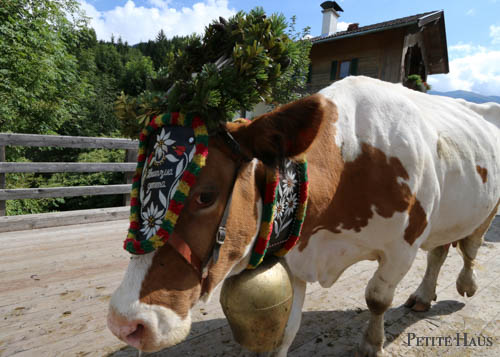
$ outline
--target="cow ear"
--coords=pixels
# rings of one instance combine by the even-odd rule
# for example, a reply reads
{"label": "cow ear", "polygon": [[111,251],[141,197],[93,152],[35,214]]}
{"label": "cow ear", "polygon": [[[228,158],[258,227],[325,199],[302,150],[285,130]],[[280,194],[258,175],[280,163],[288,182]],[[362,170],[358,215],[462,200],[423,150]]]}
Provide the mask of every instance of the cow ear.
{"label": "cow ear", "polygon": [[333,115],[334,107],[333,103],[320,94],[316,94],[280,107],[271,112],[258,117],[248,124],[228,124],[228,129],[248,154],[259,159],[267,165],[274,166],[282,159],[300,154],[307,150],[315,138],[322,124],[329,116]]}

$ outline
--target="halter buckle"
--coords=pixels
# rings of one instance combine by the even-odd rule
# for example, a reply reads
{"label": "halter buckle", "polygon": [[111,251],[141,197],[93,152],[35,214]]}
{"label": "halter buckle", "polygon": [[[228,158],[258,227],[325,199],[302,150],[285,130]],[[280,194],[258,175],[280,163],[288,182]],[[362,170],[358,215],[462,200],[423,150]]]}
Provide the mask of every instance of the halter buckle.
{"label": "halter buckle", "polygon": [[216,243],[220,245],[223,245],[225,240],[226,234],[226,228],[223,226],[219,226],[218,231],[216,235]]}

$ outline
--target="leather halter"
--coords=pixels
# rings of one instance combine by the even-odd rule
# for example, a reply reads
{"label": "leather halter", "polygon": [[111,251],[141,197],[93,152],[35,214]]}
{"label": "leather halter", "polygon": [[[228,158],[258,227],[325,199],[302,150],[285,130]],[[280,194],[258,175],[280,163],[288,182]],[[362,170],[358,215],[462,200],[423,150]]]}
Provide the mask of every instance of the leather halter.
{"label": "leather halter", "polygon": [[219,257],[219,252],[221,247],[224,243],[226,236],[226,225],[229,214],[234,186],[237,178],[238,173],[242,163],[250,161],[242,152],[239,144],[230,133],[225,130],[219,133],[219,136],[228,147],[237,164],[231,187],[225,209],[216,233],[214,246],[210,255],[204,260],[197,256],[183,239],[174,232],[167,241],[170,246],[185,259],[188,264],[198,273],[202,288],[202,294],[205,290],[205,281],[208,276],[209,264],[214,265],[217,261]]}

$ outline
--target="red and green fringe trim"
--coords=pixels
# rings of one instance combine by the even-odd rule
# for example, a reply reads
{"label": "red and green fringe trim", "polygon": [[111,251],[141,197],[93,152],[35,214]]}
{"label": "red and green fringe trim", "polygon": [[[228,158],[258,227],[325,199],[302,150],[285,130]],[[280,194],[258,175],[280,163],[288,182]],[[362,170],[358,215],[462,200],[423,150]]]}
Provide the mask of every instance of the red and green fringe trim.
{"label": "red and green fringe trim", "polygon": [[[153,251],[159,247],[164,245],[174,230],[178,218],[183,208],[191,187],[195,184],[198,174],[205,165],[208,152],[208,133],[205,124],[200,117],[190,114],[186,115],[179,113],[168,113],[154,117],[150,122],[142,131],[139,138],[139,150],[135,174],[132,180],[131,202],[130,225],[128,234],[124,244],[124,249],[133,254],[145,254]],[[149,135],[156,130],[167,125],[176,125],[188,127],[192,127],[194,131],[195,141],[195,154],[192,161],[188,165],[182,176],[176,191],[169,203],[168,209],[156,234],[147,240],[137,240],[137,236],[140,228],[140,223],[139,219],[140,215],[141,203],[139,197],[140,184],[142,172],[147,159],[146,155],[147,143]]]}
{"label": "red and green fringe trim", "polygon": [[[267,170],[266,177],[266,182],[265,195],[263,204],[262,219],[258,237],[256,242],[247,269],[255,269],[263,260],[268,248],[275,216],[278,186],[279,180],[279,172],[277,168],[276,170]],[[277,256],[281,257],[288,253],[295,245],[299,239],[306,214],[308,191],[307,161],[304,156],[303,158],[297,161],[299,169],[300,185],[299,204],[289,237],[282,248],[273,254]]]}

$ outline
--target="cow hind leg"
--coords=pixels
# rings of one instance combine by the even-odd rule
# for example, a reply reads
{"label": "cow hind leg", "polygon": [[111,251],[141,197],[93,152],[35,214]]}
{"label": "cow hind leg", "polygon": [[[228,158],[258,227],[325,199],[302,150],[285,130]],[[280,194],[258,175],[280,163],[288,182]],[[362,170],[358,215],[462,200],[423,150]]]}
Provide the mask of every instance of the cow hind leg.
{"label": "cow hind leg", "polygon": [[375,357],[387,356],[383,349],[384,337],[384,313],[389,308],[392,303],[396,286],[408,271],[416,255],[416,249],[408,250],[403,255],[401,250],[395,249],[393,254],[388,254],[379,261],[379,267],[369,282],[366,288],[365,295],[366,302],[371,314],[370,319],[356,354],[357,357]]}
{"label": "cow hind leg", "polygon": [[482,242],[482,239],[470,239],[473,237],[468,237],[463,239],[458,242],[458,248],[460,249],[463,259],[464,264],[457,278],[456,283],[456,288],[459,294],[465,297],[470,297],[474,295],[477,289],[476,276],[473,269],[475,258],[477,254],[478,249]]}
{"label": "cow hind leg", "polygon": [[438,275],[442,265],[446,259],[449,248],[449,243],[448,245],[440,246],[433,249],[427,253],[427,268],[423,279],[416,291],[412,294],[410,296],[404,305],[415,311],[421,312],[429,310],[432,300],[436,300],[436,287]]}
{"label": "cow hind leg", "polygon": [[500,202],[499,200],[495,208],[487,218],[472,234],[458,242],[458,248],[460,251],[463,258],[464,265],[456,281],[456,288],[460,295],[470,297],[474,295],[477,289],[476,277],[473,269],[476,256],[480,246],[483,242],[483,238],[494,218],[498,209]]}

